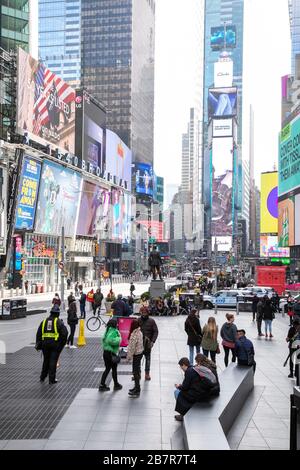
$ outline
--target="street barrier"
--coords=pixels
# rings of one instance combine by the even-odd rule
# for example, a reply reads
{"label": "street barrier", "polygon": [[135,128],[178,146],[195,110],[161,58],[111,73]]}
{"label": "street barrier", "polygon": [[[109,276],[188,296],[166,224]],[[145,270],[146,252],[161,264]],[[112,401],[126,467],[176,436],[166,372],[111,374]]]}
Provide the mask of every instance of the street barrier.
{"label": "street barrier", "polygon": [[86,346],[85,331],[85,323],[84,319],[81,319],[79,322],[79,335],[77,343],[77,346],[80,347]]}

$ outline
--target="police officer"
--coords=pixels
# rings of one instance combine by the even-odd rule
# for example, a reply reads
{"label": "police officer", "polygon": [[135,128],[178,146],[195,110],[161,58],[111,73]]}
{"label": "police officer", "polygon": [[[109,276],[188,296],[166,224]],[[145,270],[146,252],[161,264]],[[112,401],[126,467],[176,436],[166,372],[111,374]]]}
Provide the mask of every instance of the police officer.
{"label": "police officer", "polygon": [[50,316],[41,323],[37,332],[36,339],[36,348],[42,350],[44,359],[40,380],[42,383],[49,374],[49,384],[53,384],[57,383],[56,376],[56,371],[58,359],[67,341],[68,331],[63,322],[59,319],[60,309],[57,305],[54,305],[50,312]]}

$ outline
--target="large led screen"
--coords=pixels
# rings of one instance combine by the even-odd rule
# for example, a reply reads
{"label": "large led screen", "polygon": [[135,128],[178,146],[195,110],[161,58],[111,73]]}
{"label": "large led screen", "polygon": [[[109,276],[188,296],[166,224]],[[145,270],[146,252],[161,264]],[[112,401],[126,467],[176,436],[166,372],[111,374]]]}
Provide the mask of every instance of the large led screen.
{"label": "large led screen", "polygon": [[16,215],[15,228],[19,230],[33,230],[38,196],[38,192],[41,170],[41,163],[38,162],[30,157],[25,156],[23,160],[20,178],[16,209]]}
{"label": "large led screen", "polygon": [[122,235],[124,220],[124,214],[125,210],[124,201],[124,193],[122,190],[118,190],[114,189],[112,192],[112,202],[111,206],[112,214],[112,239],[116,242],[122,242]]}
{"label": "large led screen", "polygon": [[42,63],[37,61],[23,50],[19,48],[18,63],[17,98],[17,131],[23,135],[26,131],[30,139],[38,141],[43,144],[49,143],[54,145],[69,152],[74,153],[75,147],[75,91],[60,78],[53,73]]}
{"label": "large led screen", "polygon": [[124,206],[123,217],[122,240],[123,244],[128,244],[131,242],[132,236],[132,199],[130,194],[128,194],[124,193],[124,197],[123,202]]}
{"label": "large led screen", "polygon": [[291,197],[279,202],[278,209],[279,214],[278,219],[278,228],[279,246],[283,248],[295,245],[295,198]]}
{"label": "large led screen", "polygon": [[289,248],[280,248],[279,245],[278,236],[270,236],[266,235],[260,237],[260,256],[263,258],[289,258],[290,256],[290,252]]}
{"label": "large led screen", "polygon": [[98,233],[102,239],[107,237],[108,232],[110,201],[110,194],[108,190],[85,180],[83,183],[81,200],[79,214],[77,228],[77,235],[82,236],[89,236],[93,237]]}
{"label": "large led screen", "polygon": [[209,89],[208,98],[208,114],[209,118],[219,118],[232,117],[237,115],[237,88],[233,87],[234,88],[219,88]]}
{"label": "large led screen", "polygon": [[155,189],[155,177],[152,166],[150,164],[136,163],[135,168],[136,192],[136,193],[141,194],[147,195],[153,197]]}
{"label": "large led screen", "polygon": [[80,174],[53,162],[45,160],[43,164],[40,186],[37,210],[35,232],[42,234],[60,236],[62,227],[64,227],[66,237],[73,237],[75,233],[77,216],[79,205],[81,190],[81,184],[82,180]]}
{"label": "large led screen", "polygon": [[298,246],[300,245],[300,194],[297,194],[295,198],[295,245]]}
{"label": "large led screen", "polygon": [[236,30],[236,26],[232,25],[227,25],[225,26],[224,25],[217,27],[211,27],[211,46],[213,50],[220,50],[228,48],[236,48],[236,38],[237,34]]}
{"label": "large led screen", "polygon": [[287,194],[300,186],[300,118],[299,116],[284,128],[280,134],[279,143],[279,196]]}
{"label": "large led screen", "polygon": [[261,176],[261,234],[278,234],[278,172],[272,172],[268,173],[263,173]]}
{"label": "large led screen", "polygon": [[117,178],[117,183],[120,183],[121,179],[123,183],[126,182],[127,191],[131,191],[132,163],[132,154],[131,150],[127,147],[117,134],[107,129],[106,132],[106,174],[110,174],[112,176]]}

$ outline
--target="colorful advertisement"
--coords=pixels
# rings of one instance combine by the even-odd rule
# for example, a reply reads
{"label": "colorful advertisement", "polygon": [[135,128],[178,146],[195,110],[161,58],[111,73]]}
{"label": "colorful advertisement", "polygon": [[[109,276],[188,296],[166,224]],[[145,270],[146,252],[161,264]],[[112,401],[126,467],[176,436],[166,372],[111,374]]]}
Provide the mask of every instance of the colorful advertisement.
{"label": "colorful advertisement", "polygon": [[296,245],[295,244],[295,197],[291,197],[283,201],[279,202],[278,209],[279,216],[278,217],[278,228],[279,246],[284,248]]}
{"label": "colorful advertisement", "polygon": [[232,117],[237,115],[237,88],[223,88],[209,89],[208,98],[208,115],[209,119],[214,118],[228,117]]}
{"label": "colorful advertisement", "polygon": [[278,234],[278,172],[272,172],[268,173],[263,173],[261,176],[261,226],[260,230],[261,234]]}
{"label": "colorful advertisement", "polygon": [[288,248],[281,248],[279,247],[278,236],[273,236],[265,235],[260,237],[260,256],[263,258],[289,258],[290,256],[290,249]]}
{"label": "colorful advertisement", "polygon": [[228,138],[223,140],[217,139],[213,139],[212,166],[212,221],[211,232],[214,236],[221,237],[227,236],[232,237],[233,233],[233,139]]}
{"label": "colorful advertisement", "polygon": [[82,180],[80,174],[68,168],[50,161],[45,160],[43,164],[39,194],[37,210],[35,232],[41,234],[60,236],[62,227],[64,227],[66,237],[73,237],[75,233],[77,216],[79,205],[81,190],[81,184]]}
{"label": "colorful advertisement", "polygon": [[107,129],[106,132],[106,175],[109,173],[112,177],[116,177],[118,185],[121,179],[121,182],[128,191],[131,191],[132,165],[132,154],[131,150],[127,147],[117,134]]}
{"label": "colorful advertisement", "polygon": [[22,236],[18,235],[17,235],[15,236],[14,237],[14,270],[15,272],[19,272],[22,271],[22,265],[23,245],[23,241]]}
{"label": "colorful advertisement", "polygon": [[300,245],[300,194],[297,194],[295,198],[295,245],[298,246]]}
{"label": "colorful advertisement", "polygon": [[15,228],[19,230],[33,230],[38,196],[38,192],[41,170],[41,163],[38,162],[29,157],[24,156],[20,178],[18,197],[17,199],[16,214]]}
{"label": "colorful advertisement", "polygon": [[114,189],[112,192],[112,202],[111,206],[112,214],[112,239],[116,242],[122,242],[122,233],[124,221],[125,208],[124,201],[124,193],[122,190],[118,190]]}
{"label": "colorful advertisement", "polygon": [[163,242],[165,241],[164,236],[164,231],[163,222],[160,222],[156,220],[149,221],[147,220],[139,220],[138,223],[144,227],[148,232],[149,240],[152,239],[154,240],[153,243],[159,242]]}
{"label": "colorful advertisement", "polygon": [[224,25],[217,27],[211,27],[211,47],[214,51],[218,51],[223,49],[234,48],[236,47],[236,37],[237,35],[236,26],[232,25]]}
{"label": "colorful advertisement", "polygon": [[22,135],[26,133],[30,139],[40,142],[44,145],[48,143],[72,153],[75,151],[75,91],[60,78],[53,73],[40,62],[37,61],[19,47],[18,64],[17,114],[17,130]]}
{"label": "colorful advertisement", "polygon": [[110,194],[108,190],[87,181],[84,181],[83,183],[81,200],[77,228],[77,235],[82,236],[89,236],[94,237],[98,232],[101,236],[104,239],[108,232],[110,201]]}
{"label": "colorful advertisement", "polygon": [[131,243],[132,237],[132,222],[131,220],[132,216],[132,212],[131,195],[124,193],[124,214],[123,218],[122,239],[122,243],[127,244]]}
{"label": "colorful advertisement", "polygon": [[288,124],[282,131],[279,138],[279,196],[287,194],[300,186],[300,117],[298,116],[295,120]]}
{"label": "colorful advertisement", "polygon": [[7,247],[6,248],[7,242],[7,191],[8,173],[6,169],[0,167],[0,202],[1,200],[0,207],[0,255],[5,255]]}
{"label": "colorful advertisement", "polygon": [[136,194],[142,194],[147,195],[153,197],[155,189],[155,177],[152,166],[150,164],[136,163],[135,166]]}

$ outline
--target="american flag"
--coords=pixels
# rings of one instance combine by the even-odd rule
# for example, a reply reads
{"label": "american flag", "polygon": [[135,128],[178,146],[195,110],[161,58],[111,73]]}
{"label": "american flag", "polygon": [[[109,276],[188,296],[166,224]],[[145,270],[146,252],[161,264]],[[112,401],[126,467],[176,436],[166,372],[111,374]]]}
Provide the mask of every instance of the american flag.
{"label": "american flag", "polygon": [[35,135],[40,135],[41,127],[50,123],[49,106],[51,98],[51,89],[55,88],[60,101],[69,104],[75,101],[75,91],[60,78],[53,73],[47,68],[43,64],[39,64],[35,77],[34,113],[33,120],[33,131]]}

